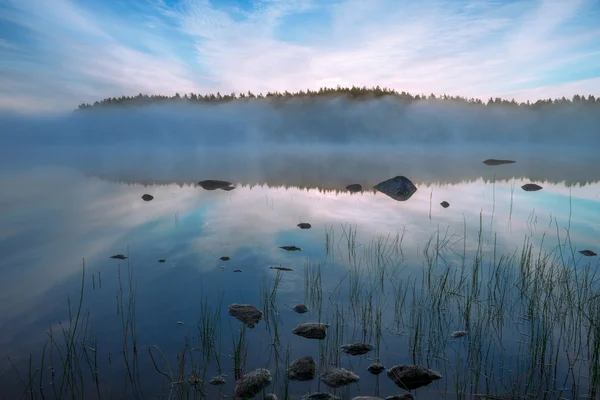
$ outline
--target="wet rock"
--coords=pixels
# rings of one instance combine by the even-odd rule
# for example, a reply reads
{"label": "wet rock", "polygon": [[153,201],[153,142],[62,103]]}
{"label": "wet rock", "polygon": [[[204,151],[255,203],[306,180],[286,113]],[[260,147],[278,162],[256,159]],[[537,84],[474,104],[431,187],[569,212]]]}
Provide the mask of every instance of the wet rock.
{"label": "wet rock", "polygon": [[301,229],[309,229],[311,228],[311,224],[309,223],[300,223],[296,225]]}
{"label": "wet rock", "polygon": [[317,339],[321,340],[325,338],[327,334],[327,329],[330,324],[321,323],[306,323],[298,325],[297,327],[293,329],[292,333],[299,336],[310,339]]}
{"label": "wet rock", "polygon": [[522,186],[520,187],[525,191],[538,191],[542,189],[542,187],[536,184],[530,183],[529,183]]}
{"label": "wet rock", "polygon": [[492,159],[488,159],[482,162],[487,165],[494,166],[506,164],[511,164],[517,162],[512,160]]}
{"label": "wet rock", "polygon": [[231,182],[216,180],[205,180],[200,182],[197,184],[203,188],[203,189],[208,190],[212,190],[228,188],[232,186]]}
{"label": "wet rock", "polygon": [[141,198],[145,201],[147,202],[153,200],[154,196],[153,196],[149,194],[144,194]]}
{"label": "wet rock", "polygon": [[447,201],[443,201],[439,204],[444,208],[448,208],[450,205]]}
{"label": "wet rock", "polygon": [[280,246],[278,247],[287,251],[301,251],[302,249],[298,247],[294,246]]}
{"label": "wet rock", "polygon": [[387,371],[388,377],[400,388],[410,391],[428,385],[434,381],[442,378],[440,373],[424,367],[415,365],[405,365],[401,364],[393,367]]}
{"label": "wet rock", "polygon": [[222,385],[226,383],[225,379],[223,377],[219,376],[215,377],[213,377],[209,382],[209,384],[214,385]]}
{"label": "wet rock", "polygon": [[410,394],[404,394],[402,395],[387,396],[384,400],[412,400],[415,398]]}
{"label": "wet rock", "polygon": [[123,260],[128,258],[128,257],[122,254],[116,254],[118,255],[114,255],[109,258]]}
{"label": "wet rock", "polygon": [[241,269],[234,269],[233,272],[239,273],[244,271]]}
{"label": "wet rock", "polygon": [[221,259],[219,260],[226,261],[230,260],[230,257],[226,256],[224,256],[219,258]]}
{"label": "wet rock", "polygon": [[253,398],[270,384],[272,380],[270,371],[266,369],[258,369],[245,375],[236,382],[235,392],[237,396],[244,398]]}
{"label": "wet rock", "polygon": [[465,331],[456,331],[451,334],[452,339],[453,338],[459,338],[467,335],[467,332]]}
{"label": "wet rock", "polygon": [[389,179],[378,184],[373,188],[381,192],[398,201],[406,201],[418,190],[411,180],[403,176],[396,176],[396,177]]}
{"label": "wet rock", "polygon": [[340,400],[340,398],[332,394],[323,392],[318,392],[316,393],[304,395],[301,399],[302,400]]}
{"label": "wet rock", "polygon": [[233,304],[228,307],[228,314],[233,317],[237,319],[243,323],[249,328],[254,328],[260,321],[262,319],[263,313],[252,305],[244,304]]}
{"label": "wet rock", "polygon": [[579,251],[579,253],[585,256],[592,257],[598,255],[594,251],[586,249],[587,250],[583,250]]}
{"label": "wet rock", "polygon": [[164,259],[159,259],[158,262],[160,263],[164,263],[167,261]]}
{"label": "wet rock", "polygon": [[309,309],[306,305],[302,304],[297,304],[290,308],[294,311],[297,313],[301,313],[299,314],[305,313],[309,311]]}
{"label": "wet rock", "polygon": [[359,376],[353,372],[347,370],[343,368],[334,368],[320,375],[320,379],[328,386],[332,388],[337,388],[351,384],[360,380]]}
{"label": "wet rock", "polygon": [[362,191],[362,185],[358,184],[351,184],[345,187],[345,189],[349,191],[354,193]]}
{"label": "wet rock", "polygon": [[264,398],[264,400],[278,400],[278,398],[275,394],[271,393],[272,394],[267,394]]}
{"label": "wet rock", "polygon": [[368,353],[368,352],[373,350],[374,348],[375,347],[370,344],[366,343],[358,343],[354,344],[348,344],[341,346],[341,350],[346,353],[350,355],[360,355]]}
{"label": "wet rock", "polygon": [[288,267],[276,266],[271,266],[270,269],[273,269],[283,271],[293,271],[293,269]]}
{"label": "wet rock", "polygon": [[375,375],[379,375],[381,373],[385,370],[385,368],[382,364],[378,363],[372,363],[372,364],[368,366],[367,370],[371,373]]}
{"label": "wet rock", "polygon": [[294,361],[290,364],[287,370],[287,375],[290,380],[301,381],[306,381],[311,380],[315,377],[316,371],[316,364],[314,360],[311,356],[305,356]]}

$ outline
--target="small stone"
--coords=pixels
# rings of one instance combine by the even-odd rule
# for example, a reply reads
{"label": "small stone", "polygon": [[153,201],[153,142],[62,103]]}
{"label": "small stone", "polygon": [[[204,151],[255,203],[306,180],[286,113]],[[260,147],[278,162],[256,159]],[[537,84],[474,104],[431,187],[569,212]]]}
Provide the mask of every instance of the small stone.
{"label": "small stone", "polygon": [[444,208],[448,208],[450,205],[447,201],[443,201],[439,204]]}
{"label": "small stone", "polygon": [[122,254],[116,254],[118,255],[114,255],[109,258],[115,259],[118,259],[123,260],[128,258],[128,257]]}
{"label": "small stone", "polygon": [[410,391],[428,385],[434,381],[442,378],[440,373],[424,367],[415,365],[407,365],[401,364],[393,367],[387,371],[388,377],[399,387],[405,390]]}
{"label": "small stone", "polygon": [[369,365],[367,369],[369,372],[375,375],[379,375],[381,373],[385,370],[385,368],[382,364],[378,363],[374,363],[370,365]]}
{"label": "small stone", "polygon": [[296,225],[301,229],[309,229],[311,228],[311,224],[309,223],[300,223]]}
{"label": "small stone", "polygon": [[525,191],[538,191],[542,189],[542,187],[536,184],[530,183],[529,183],[522,186],[520,187]]}
{"label": "small stone", "polygon": [[511,164],[517,162],[512,160],[491,159],[488,159],[482,162],[487,165],[494,166],[506,164]]}
{"label": "small stone", "polygon": [[149,194],[144,194],[141,198],[145,201],[147,202],[153,200],[154,196],[153,196]]}
{"label": "small stone", "polygon": [[230,257],[226,256],[224,256],[219,258],[221,259],[219,260],[226,261],[230,260]]}
{"label": "small stone", "polygon": [[341,346],[341,350],[346,353],[350,355],[360,355],[368,353],[368,352],[373,350],[374,348],[375,347],[370,344],[366,343],[358,343],[354,344],[349,344]]}
{"label": "small stone", "polygon": [[321,340],[325,338],[327,334],[327,329],[329,326],[329,324],[319,323],[306,323],[298,325],[297,327],[293,329],[292,333],[299,336],[310,339],[316,339]]}
{"label": "small stone", "polygon": [[298,247],[294,246],[280,246],[279,248],[283,249],[287,251],[301,251],[302,249]]}
{"label": "small stone", "polygon": [[583,250],[579,251],[579,253],[585,256],[592,257],[598,255],[594,251],[586,249],[587,250]]}
{"label": "small stone", "polygon": [[294,311],[300,314],[305,313],[309,311],[309,309],[306,305],[302,304],[297,304],[292,307],[293,312]]}
{"label": "small stone", "polygon": [[362,185],[358,184],[351,184],[345,187],[345,189],[349,191],[354,193],[362,191]]}
{"label": "small stone", "polygon": [[451,334],[452,339],[453,338],[459,338],[464,336],[468,334],[467,333],[466,331],[456,331]]}
{"label": "small stone", "polygon": [[216,385],[221,385],[226,383],[225,379],[223,377],[219,376],[215,377],[213,377],[209,382],[209,384]]}
{"label": "small stone", "polygon": [[344,386],[351,384],[360,380],[359,376],[353,372],[342,368],[334,368],[320,375],[320,379],[328,386],[335,389]]}

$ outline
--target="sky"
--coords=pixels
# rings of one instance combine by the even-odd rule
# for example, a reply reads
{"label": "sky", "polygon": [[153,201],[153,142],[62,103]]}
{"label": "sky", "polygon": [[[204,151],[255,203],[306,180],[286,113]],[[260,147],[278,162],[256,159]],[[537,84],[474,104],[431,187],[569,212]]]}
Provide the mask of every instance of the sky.
{"label": "sky", "polygon": [[380,86],[418,94],[447,94],[481,98],[500,97],[522,101],[600,93],[600,0],[171,0],[0,0],[0,110],[28,112],[70,111],[79,104],[123,95],[191,93],[293,91],[338,86]]}

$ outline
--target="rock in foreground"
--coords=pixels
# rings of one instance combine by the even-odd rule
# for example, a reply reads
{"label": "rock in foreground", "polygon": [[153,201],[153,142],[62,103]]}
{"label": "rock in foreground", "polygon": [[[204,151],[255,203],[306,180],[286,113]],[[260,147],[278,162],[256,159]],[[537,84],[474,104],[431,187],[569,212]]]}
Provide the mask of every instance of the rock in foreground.
{"label": "rock in foreground", "polygon": [[347,370],[343,368],[334,368],[320,375],[320,379],[328,386],[332,388],[337,388],[351,384],[360,380],[359,376],[353,372]]}
{"label": "rock in foreground", "polygon": [[360,355],[368,353],[368,352],[373,350],[374,348],[375,347],[370,344],[366,343],[358,343],[354,344],[348,344],[341,346],[341,350],[347,354],[357,356],[355,355]]}
{"label": "rock in foreground", "polygon": [[385,370],[385,368],[382,364],[378,363],[374,363],[370,365],[369,365],[367,369],[369,372],[375,375],[378,375]]}
{"label": "rock in foreground", "polygon": [[271,376],[270,371],[266,369],[258,369],[245,375],[237,381],[235,391],[237,396],[244,398],[253,398],[270,384],[272,379]]}
{"label": "rock in foreground", "polygon": [[297,327],[293,329],[292,333],[299,336],[310,339],[317,339],[321,340],[325,338],[327,334],[327,329],[329,325],[324,323],[318,323],[306,323],[298,325]]}
{"label": "rock in foreground", "polygon": [[418,190],[411,180],[403,176],[396,176],[396,177],[389,179],[378,184],[373,188],[381,192],[398,201],[406,201]]}
{"label": "rock in foreground", "polygon": [[228,314],[234,317],[243,323],[249,328],[254,328],[259,322],[262,319],[263,313],[251,305],[245,304],[233,304],[228,307]]}
{"label": "rock in foreground", "polygon": [[442,378],[440,373],[424,367],[415,365],[396,365],[387,371],[388,377],[400,388],[410,391],[417,388],[429,385],[432,382]]}
{"label": "rock in foreground", "polygon": [[306,381],[314,379],[316,372],[316,364],[314,360],[311,356],[306,356],[301,358],[300,358],[291,363],[287,370],[287,375],[290,380],[301,381]]}

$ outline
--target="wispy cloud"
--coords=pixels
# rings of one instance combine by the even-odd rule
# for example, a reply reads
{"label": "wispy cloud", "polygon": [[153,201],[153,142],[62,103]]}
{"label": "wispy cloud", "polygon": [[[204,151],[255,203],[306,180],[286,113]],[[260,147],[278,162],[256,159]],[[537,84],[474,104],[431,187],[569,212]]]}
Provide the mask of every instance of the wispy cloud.
{"label": "wispy cloud", "polygon": [[600,93],[600,30],[596,23],[600,17],[600,3],[596,0],[449,1],[339,0],[328,2],[312,0],[241,0],[235,1],[183,0],[175,1],[153,0],[82,2],[71,0],[0,0],[0,107],[18,109],[71,109],[80,102],[92,102],[104,97],[146,93],[271,91],[296,90],[336,85],[385,86],[417,93],[446,93],[471,97],[513,96],[519,100]]}

